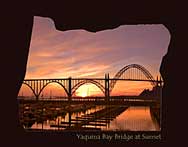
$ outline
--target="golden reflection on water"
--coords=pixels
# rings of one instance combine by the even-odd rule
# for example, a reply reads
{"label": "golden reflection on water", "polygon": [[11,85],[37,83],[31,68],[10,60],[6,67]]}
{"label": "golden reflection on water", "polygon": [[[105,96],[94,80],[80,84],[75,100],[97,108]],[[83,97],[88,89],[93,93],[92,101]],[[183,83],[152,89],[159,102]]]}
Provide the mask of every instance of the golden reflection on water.
{"label": "golden reflection on water", "polygon": [[114,119],[110,124],[108,130],[120,130],[127,131],[157,131],[156,126],[152,120],[150,113],[150,108],[148,107],[131,107],[129,108]]}
{"label": "golden reflection on water", "polygon": [[[154,123],[151,117],[150,110],[150,108],[148,107],[130,107],[127,109],[113,120],[105,126],[97,126],[85,125],[85,127],[91,127],[100,128],[103,130],[126,131],[158,131],[159,129],[159,127],[157,127],[155,121]],[[56,125],[61,122],[68,122],[69,120],[69,114],[67,113],[64,117],[60,116],[59,116],[54,120],[48,120],[46,121],[42,124],[36,124],[38,123],[33,124],[32,128],[35,129],[65,129],[63,128],[51,128],[50,125],[52,124],[56,124]],[[76,117],[86,114],[89,114],[93,112],[98,111],[104,108],[104,106],[97,106],[96,108],[92,108],[87,110],[84,112],[72,113],[71,115],[71,119],[76,119]]]}

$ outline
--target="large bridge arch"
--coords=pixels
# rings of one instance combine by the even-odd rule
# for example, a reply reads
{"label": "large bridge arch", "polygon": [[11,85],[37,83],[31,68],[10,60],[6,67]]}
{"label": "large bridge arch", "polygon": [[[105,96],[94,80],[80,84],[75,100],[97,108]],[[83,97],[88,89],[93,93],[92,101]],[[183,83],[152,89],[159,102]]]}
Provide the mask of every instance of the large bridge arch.
{"label": "large bridge arch", "polygon": [[[156,82],[155,84],[154,79],[150,72],[144,67],[138,64],[131,64],[129,65],[128,65],[124,67],[116,73],[116,74],[113,79],[120,79],[123,74],[130,69],[133,69],[134,68],[142,72],[147,79],[151,81],[150,82],[152,86],[156,86]],[[112,80],[110,83],[110,92],[112,91],[117,81],[118,80]]]}
{"label": "large bridge arch", "polygon": [[103,85],[97,81],[93,80],[83,80],[79,82],[72,88],[72,96],[76,91],[77,89],[83,85],[88,83],[93,84],[99,88],[105,96],[105,89]]}
{"label": "large bridge arch", "polygon": [[56,83],[62,87],[63,87],[64,90],[68,97],[68,94],[69,96],[68,91],[63,84],[57,81],[51,81],[47,83],[40,89],[40,90],[38,94],[38,99],[39,97],[42,92],[49,84]]}

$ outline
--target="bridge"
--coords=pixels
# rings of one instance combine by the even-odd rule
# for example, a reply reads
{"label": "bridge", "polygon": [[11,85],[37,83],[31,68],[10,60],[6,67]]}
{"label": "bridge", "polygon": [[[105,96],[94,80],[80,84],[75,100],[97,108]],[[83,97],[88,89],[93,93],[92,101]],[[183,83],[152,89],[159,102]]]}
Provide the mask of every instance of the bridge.
{"label": "bridge", "polygon": [[36,98],[36,100],[39,100],[39,98],[42,92],[45,88],[46,86],[52,83],[56,83],[60,85],[64,90],[67,95],[68,101],[72,101],[73,96],[77,89],[81,86],[85,84],[90,83],[96,85],[101,91],[104,95],[105,101],[109,101],[110,99],[110,95],[115,86],[118,80],[119,81],[141,81],[150,82],[153,87],[160,86],[164,85],[163,84],[161,77],[158,80],[158,76],[156,80],[154,78],[148,70],[144,67],[140,65],[136,64],[131,64],[124,67],[116,73],[116,75],[112,78],[109,77],[109,74],[105,74],[105,78],[70,78],[72,77],[67,78],[49,79],[24,79],[23,84],[27,85],[31,90]]}

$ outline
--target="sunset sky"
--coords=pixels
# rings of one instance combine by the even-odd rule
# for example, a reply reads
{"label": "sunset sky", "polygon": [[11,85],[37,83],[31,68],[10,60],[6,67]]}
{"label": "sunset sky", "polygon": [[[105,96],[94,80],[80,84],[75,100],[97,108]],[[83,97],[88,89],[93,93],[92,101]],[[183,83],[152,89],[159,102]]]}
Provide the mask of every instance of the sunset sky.
{"label": "sunset sky", "polygon": [[[34,22],[31,44],[25,79],[36,78],[57,78],[78,77],[104,77],[104,73],[109,73],[111,78],[123,67],[130,64],[140,64],[150,71],[150,72],[155,78],[159,73],[159,69],[161,61],[167,50],[170,39],[170,35],[167,29],[162,25],[126,25],[110,30],[106,30],[95,33],[88,32],[84,30],[74,30],[62,32],[55,29],[54,23],[50,18],[35,17]],[[126,86],[126,90],[122,90],[122,93],[130,92],[131,93],[137,93],[143,90],[144,85],[151,85],[147,83],[132,82]],[[84,91],[96,93],[98,89],[93,85],[81,86],[77,93],[83,93],[79,95],[83,95]],[[116,85],[116,93],[121,92]],[[63,91],[60,87],[56,85],[56,92],[59,88]],[[126,84],[118,82],[117,85]],[[23,85],[21,91],[25,91]]]}

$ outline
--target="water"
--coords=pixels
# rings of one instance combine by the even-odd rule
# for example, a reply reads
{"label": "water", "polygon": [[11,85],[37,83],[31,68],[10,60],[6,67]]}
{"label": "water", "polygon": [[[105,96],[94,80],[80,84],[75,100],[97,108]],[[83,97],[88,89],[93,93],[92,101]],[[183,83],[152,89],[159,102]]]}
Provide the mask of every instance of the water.
{"label": "water", "polygon": [[64,116],[59,116],[54,120],[48,120],[43,122],[43,123],[44,124],[35,122],[32,126],[31,128],[34,129],[47,129],[58,130],[56,129],[60,130],[61,129],[62,131],[62,128],[54,127],[50,127],[50,125],[57,125],[61,123],[62,122],[69,122],[69,118],[71,114],[71,119],[76,119],[76,117],[80,117],[85,114],[89,114],[100,110],[104,108],[106,106],[95,106],[95,107],[88,109],[84,112],[83,111],[81,112],[65,113],[67,114]]}
{"label": "water", "polygon": [[151,117],[150,110],[150,108],[148,107],[131,107],[129,108],[118,116],[116,116],[118,117],[111,122],[110,121],[109,128],[108,126],[107,130],[121,130],[138,131],[157,131],[160,129],[157,126],[156,122],[153,121]]}
{"label": "water", "polygon": [[[84,127],[91,128],[100,129],[104,131],[106,130],[121,131],[156,131],[160,130],[160,128],[156,121],[153,120],[150,113],[150,108],[148,107],[130,107],[128,108],[124,108],[125,110],[119,114],[118,114],[111,118],[110,116],[106,115],[105,116],[88,123],[88,124],[82,126],[82,128]],[[74,126],[75,124],[80,122],[75,120],[81,119],[93,113],[95,113],[106,108],[106,106],[97,106],[89,109],[84,112],[80,112],[68,113],[67,112],[65,116],[59,116],[57,117],[53,120],[47,120],[42,123],[38,123],[36,122],[30,127],[33,129],[48,129],[63,130],[66,128],[60,126]],[[51,125],[55,125],[55,127],[53,126]]]}

